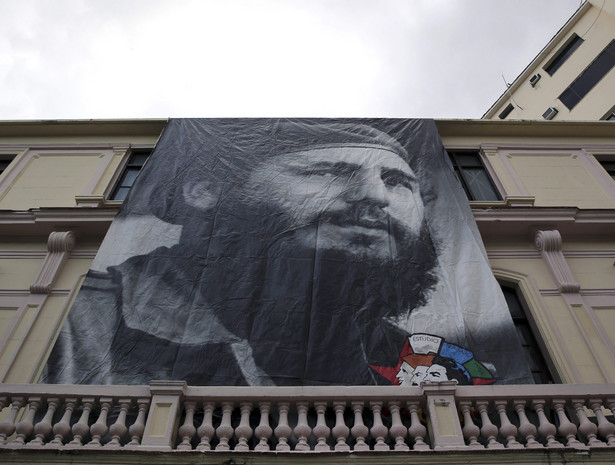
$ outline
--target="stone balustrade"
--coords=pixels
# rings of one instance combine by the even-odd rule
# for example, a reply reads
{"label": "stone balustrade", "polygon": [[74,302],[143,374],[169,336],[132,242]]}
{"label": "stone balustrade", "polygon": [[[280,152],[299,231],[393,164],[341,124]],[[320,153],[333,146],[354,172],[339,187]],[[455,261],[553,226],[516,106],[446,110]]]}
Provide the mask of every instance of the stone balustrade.
{"label": "stone balustrade", "polygon": [[577,385],[457,386],[451,381],[425,384],[419,387],[193,387],[176,381],[154,381],[147,386],[0,385],[0,449],[107,449],[244,453],[292,453],[396,451],[472,451],[496,449],[586,450],[615,447],[615,385]]}

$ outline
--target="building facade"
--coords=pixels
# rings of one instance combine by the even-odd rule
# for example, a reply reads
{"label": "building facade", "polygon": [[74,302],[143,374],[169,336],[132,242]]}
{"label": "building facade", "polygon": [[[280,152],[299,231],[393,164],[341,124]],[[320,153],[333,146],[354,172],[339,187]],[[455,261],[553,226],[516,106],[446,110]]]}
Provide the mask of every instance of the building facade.
{"label": "building facade", "polygon": [[591,0],[582,4],[577,11],[512,83],[500,97],[483,116],[484,119],[502,119],[529,120],[533,119],[558,120],[614,120],[615,103],[612,98],[615,89],[615,3],[609,0],[603,1]]}
{"label": "building facade", "polygon": [[5,163],[0,179],[0,310],[0,401],[4,410],[0,430],[0,453],[5,463],[67,463],[68,453],[73,463],[134,463],[144,461],[167,463],[302,463],[307,460],[325,463],[376,463],[481,462],[565,463],[572,462],[611,463],[615,457],[615,422],[611,411],[615,406],[615,189],[611,164],[615,159],[615,135],[611,123],[605,122],[437,121],[437,128],[468,198],[495,277],[504,288],[522,341],[537,384],[520,386],[457,386],[449,381],[414,387],[205,387],[153,380],[149,386],[80,386],[36,384],[89,267],[142,164],[164,129],[166,120],[133,120],[125,121],[0,122],[0,154]]}

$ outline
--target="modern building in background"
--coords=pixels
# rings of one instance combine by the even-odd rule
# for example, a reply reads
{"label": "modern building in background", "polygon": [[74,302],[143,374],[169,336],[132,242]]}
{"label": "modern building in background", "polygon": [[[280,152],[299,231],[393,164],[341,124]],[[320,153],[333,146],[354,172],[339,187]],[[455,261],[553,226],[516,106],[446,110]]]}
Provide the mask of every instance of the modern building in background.
{"label": "modern building in background", "polygon": [[591,0],[584,3],[570,19],[522,72],[483,116],[484,119],[529,120],[533,119],[558,120],[615,120],[615,3],[611,0]]}

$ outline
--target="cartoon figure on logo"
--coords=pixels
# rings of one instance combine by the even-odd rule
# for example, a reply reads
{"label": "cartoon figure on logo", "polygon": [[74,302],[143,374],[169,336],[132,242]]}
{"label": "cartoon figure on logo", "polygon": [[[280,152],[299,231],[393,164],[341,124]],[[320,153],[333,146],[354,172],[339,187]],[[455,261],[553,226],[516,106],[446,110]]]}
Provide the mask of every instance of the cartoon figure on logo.
{"label": "cartoon figure on logo", "polygon": [[461,385],[478,385],[491,384],[496,381],[492,373],[481,363],[474,359],[473,353],[454,344],[445,342],[444,338],[428,334],[418,333],[410,336],[404,345],[396,367],[381,367],[369,365],[378,373],[389,380],[393,385],[406,386],[419,386],[421,382],[435,382],[449,380],[455,380]]}

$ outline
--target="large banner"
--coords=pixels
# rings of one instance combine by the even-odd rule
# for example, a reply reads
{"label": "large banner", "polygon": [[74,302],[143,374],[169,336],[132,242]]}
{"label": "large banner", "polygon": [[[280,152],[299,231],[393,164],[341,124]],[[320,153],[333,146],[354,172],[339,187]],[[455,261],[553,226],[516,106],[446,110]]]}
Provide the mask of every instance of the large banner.
{"label": "large banner", "polygon": [[198,385],[418,385],[422,381],[457,380],[459,384],[532,383],[506,303],[492,274],[466,198],[452,170],[433,121],[390,119],[171,119],[110,230],[77,297],[49,359],[43,381],[55,383],[115,384],[145,384],[154,379],[175,379]]}

